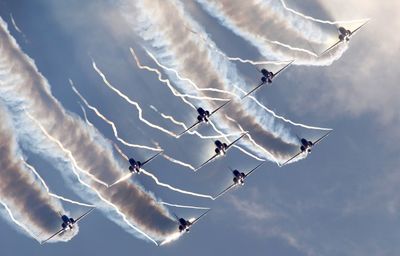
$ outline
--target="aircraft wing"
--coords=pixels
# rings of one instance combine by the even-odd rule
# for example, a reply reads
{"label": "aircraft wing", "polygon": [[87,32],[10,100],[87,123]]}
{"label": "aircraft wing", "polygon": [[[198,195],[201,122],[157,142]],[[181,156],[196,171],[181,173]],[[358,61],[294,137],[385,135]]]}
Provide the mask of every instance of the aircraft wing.
{"label": "aircraft wing", "polygon": [[264,160],[263,162],[262,162],[250,171],[246,174],[245,175],[246,178],[251,174],[257,169],[262,166],[265,162]]}
{"label": "aircraft wing", "polygon": [[216,154],[213,156],[197,168],[196,168],[195,172],[199,170],[200,169],[213,160],[219,155],[217,154]]}
{"label": "aircraft wing", "polygon": [[208,210],[201,215],[192,222],[191,225],[195,224],[197,222],[211,210],[210,208],[209,210]]}
{"label": "aircraft wing", "polygon": [[92,208],[88,211],[76,219],[75,222],[76,223],[83,219],[85,217],[95,209],[95,207]]}
{"label": "aircraft wing", "polygon": [[321,141],[326,137],[333,131],[331,130],[328,132],[320,138],[314,142],[312,143],[315,145]]}
{"label": "aircraft wing", "polygon": [[323,52],[318,56],[323,56],[323,55],[331,50],[337,46],[343,41],[339,40],[337,42]]}
{"label": "aircraft wing", "polygon": [[265,82],[262,82],[246,94],[240,98],[243,99],[250,95],[251,94],[255,91],[258,90],[261,86],[265,84]]}
{"label": "aircraft wing", "polygon": [[243,137],[248,133],[246,132],[244,133],[238,138],[228,145],[227,148],[228,149],[232,146]]}
{"label": "aircraft wing", "polygon": [[179,134],[177,137],[179,137],[192,129],[201,123],[201,121],[198,121],[191,126]]}
{"label": "aircraft wing", "polygon": [[232,99],[228,101],[227,101],[219,107],[213,111],[211,112],[209,116],[213,115],[215,113],[222,108],[228,104],[232,101]]}
{"label": "aircraft wing", "polygon": [[162,153],[164,152],[162,151],[159,152],[153,156],[142,163],[142,167],[143,166],[151,161],[155,158]]}
{"label": "aircraft wing", "polygon": [[216,196],[215,196],[214,200],[215,200],[224,194],[237,185],[236,183],[232,183],[232,184],[222,191]]}
{"label": "aircraft wing", "polygon": [[285,165],[294,159],[298,156],[304,152],[301,151],[299,152],[292,157],[288,160],[281,165],[283,166]]}
{"label": "aircraft wing", "polygon": [[50,237],[43,241],[41,241],[41,243],[42,245],[53,238],[54,237],[60,234],[65,230],[63,228],[61,229],[54,234],[50,236]]}
{"label": "aircraft wing", "polygon": [[369,19],[366,21],[361,25],[357,28],[350,33],[353,34],[363,27],[364,26],[369,22]]}
{"label": "aircraft wing", "polygon": [[290,66],[295,60],[290,61],[287,65],[286,65],[279,70],[275,73],[274,72],[273,78],[274,78],[280,74],[278,73],[280,73]]}

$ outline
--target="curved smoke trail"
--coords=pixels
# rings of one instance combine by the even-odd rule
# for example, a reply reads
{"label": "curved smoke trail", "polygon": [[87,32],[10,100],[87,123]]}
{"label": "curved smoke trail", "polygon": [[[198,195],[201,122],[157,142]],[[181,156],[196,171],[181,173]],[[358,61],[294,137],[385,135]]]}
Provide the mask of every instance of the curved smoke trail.
{"label": "curved smoke trail", "polygon": [[[0,169],[0,202],[6,209],[12,221],[32,237],[39,241],[43,240],[50,236],[61,228],[61,222],[58,212],[66,213],[60,202],[46,191],[42,187],[31,173],[26,170],[16,139],[12,131],[14,130],[4,108],[0,107]],[[64,233],[62,236],[55,237],[51,242],[63,241],[67,241],[77,234],[78,229],[74,229],[73,231]]]}

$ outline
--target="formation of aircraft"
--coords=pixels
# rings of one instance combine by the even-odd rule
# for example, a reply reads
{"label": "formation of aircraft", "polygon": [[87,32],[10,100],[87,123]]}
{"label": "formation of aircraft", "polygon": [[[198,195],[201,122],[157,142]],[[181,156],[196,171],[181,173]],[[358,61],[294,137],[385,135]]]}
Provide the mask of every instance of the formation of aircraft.
{"label": "formation of aircraft", "polygon": [[183,218],[180,218],[175,214],[176,219],[178,223],[179,224],[178,229],[180,233],[185,232],[189,232],[192,225],[193,225],[197,222],[203,217],[210,211],[210,209],[208,210],[199,216],[199,217],[187,220]]}
{"label": "formation of aircraft", "polygon": [[361,25],[352,31],[347,29],[343,27],[339,27],[338,30],[339,35],[338,38],[339,39],[338,41],[323,52],[319,55],[321,56],[328,52],[339,45],[340,44],[344,42],[349,42],[351,37],[360,29],[368,23],[368,20]]}
{"label": "formation of aircraft", "polygon": [[244,133],[238,138],[228,145],[227,143],[224,143],[218,140],[217,139],[214,143],[216,147],[214,151],[215,151],[215,154],[205,162],[198,167],[195,171],[197,171],[213,160],[217,157],[220,156],[225,155],[228,150],[236,143],[247,134],[247,133],[248,132]]}
{"label": "formation of aircraft", "polygon": [[48,238],[41,242],[41,244],[43,244],[47,242],[56,236],[60,235],[63,233],[73,229],[76,223],[77,223],[85,217],[95,209],[96,208],[92,208],[76,219],[71,218],[64,214],[63,216],[60,212],[60,217],[62,222],[61,225],[61,229],[54,234],[52,235]]}
{"label": "formation of aircraft", "polygon": [[[231,170],[233,177],[230,185],[215,196],[214,199],[217,199],[232,189],[241,185],[243,186],[247,178],[264,164],[264,162],[262,162],[246,173],[237,169]],[[210,112],[202,107],[197,107],[197,121],[179,134],[178,138],[203,123],[209,123],[212,116],[226,106],[231,103],[233,99],[227,101],[217,108]],[[239,99],[244,99],[265,85],[272,84],[274,79],[291,65],[293,64],[294,60],[293,60],[274,73],[265,68],[257,69],[261,74],[261,83]],[[76,219],[70,218],[69,216],[60,214],[61,222],[61,229],[40,243],[43,244],[57,236],[74,228],[76,223],[77,223],[93,211],[96,208],[92,208]],[[314,146],[316,145],[329,135],[332,131],[329,131],[318,139],[314,141],[304,138],[299,137],[299,151],[282,164],[281,166],[284,166],[302,154],[310,154]],[[218,157],[225,155],[230,148],[247,134],[249,132],[245,132],[239,137],[229,144],[222,142],[219,140],[214,141],[215,146],[214,155],[194,170],[197,171]],[[339,35],[338,37],[338,41],[323,52],[320,57],[342,43],[348,42],[353,35],[361,28],[366,25],[367,21],[352,31],[342,27],[338,28]],[[210,209],[209,209],[196,218],[186,219],[175,215],[178,226],[179,233],[188,232],[192,226],[209,213]],[[129,174],[139,174],[141,171],[143,166],[150,162],[162,153],[161,151],[143,162],[137,161],[133,158],[129,158]],[[122,180],[120,179],[112,184],[110,187]]]}

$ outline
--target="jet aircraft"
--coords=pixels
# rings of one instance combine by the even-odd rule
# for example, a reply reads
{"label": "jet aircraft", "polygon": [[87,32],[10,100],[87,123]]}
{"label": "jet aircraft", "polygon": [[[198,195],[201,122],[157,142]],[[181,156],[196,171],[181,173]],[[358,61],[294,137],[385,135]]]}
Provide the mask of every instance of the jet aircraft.
{"label": "jet aircraft", "polygon": [[217,195],[215,198],[216,199],[224,194],[230,190],[238,185],[244,185],[245,181],[245,179],[257,169],[265,163],[263,162],[261,163],[247,173],[241,172],[236,169],[234,170],[232,170],[233,178],[233,183]]}
{"label": "jet aircraft", "polygon": [[77,223],[85,217],[95,209],[96,208],[91,208],[91,209],[76,219],[71,218],[64,214],[62,216],[60,212],[60,217],[62,221],[61,227],[62,227],[61,229],[51,236],[45,240],[40,243],[43,244],[47,242],[51,239],[60,234],[68,231],[73,229],[76,223]]}

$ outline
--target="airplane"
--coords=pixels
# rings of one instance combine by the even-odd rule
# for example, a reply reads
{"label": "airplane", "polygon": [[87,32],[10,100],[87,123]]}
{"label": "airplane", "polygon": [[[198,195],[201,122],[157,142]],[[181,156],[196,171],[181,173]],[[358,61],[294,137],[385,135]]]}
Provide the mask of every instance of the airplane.
{"label": "airplane", "polygon": [[59,212],[62,222],[61,226],[62,228],[54,234],[45,240],[40,243],[43,244],[47,242],[54,237],[61,234],[62,233],[73,229],[75,224],[77,223],[85,217],[95,209],[96,208],[91,208],[91,209],[76,219],[76,220],[67,216],[68,215],[62,215]]}
{"label": "airplane", "polygon": [[232,146],[244,136],[249,132],[245,132],[238,138],[231,143],[229,145],[218,140],[217,139],[214,143],[216,147],[215,150],[215,155],[214,155],[209,159],[197,168],[195,171],[197,171],[210,162],[215,158],[218,156],[223,155],[227,154],[226,153],[231,147]]}
{"label": "airplane", "polygon": [[156,154],[142,163],[143,162],[137,161],[132,158],[129,159],[129,165],[130,163],[129,169],[131,173],[135,173],[139,174],[141,170],[141,169],[144,165],[148,163],[154,159],[164,151],[161,151]]}
{"label": "airplane", "polygon": [[295,60],[290,61],[290,62],[275,73],[271,72],[264,68],[260,70],[258,69],[257,69],[262,75],[261,79],[261,83],[254,88],[252,90],[242,97],[240,98],[243,99],[247,97],[247,96],[251,94],[265,84],[272,84],[273,79],[278,76],[281,72],[290,66],[294,61]]}
{"label": "airplane", "polygon": [[313,147],[321,141],[333,131],[331,130],[324,135],[314,142],[308,140],[304,138],[301,138],[300,141],[301,145],[300,147],[300,151],[288,160],[283,164],[281,165],[283,166],[301,154],[304,153],[310,154]]}
{"label": "airplane", "polygon": [[135,173],[140,175],[141,169],[144,165],[148,163],[154,159],[164,151],[161,151],[159,152],[150,158],[143,162],[143,163],[132,158],[129,159],[129,165],[130,163],[129,169],[130,173],[124,176],[116,181],[110,185],[109,184],[109,188],[113,187],[113,186],[122,181],[128,178],[133,174]]}
{"label": "airplane", "polygon": [[195,219],[191,219],[187,220],[183,218],[179,218],[176,214],[174,214],[179,224],[179,231],[180,233],[184,232],[188,232],[190,231],[190,227],[197,222],[211,210],[212,209],[209,209],[197,218]]}
{"label": "airplane", "polygon": [[202,108],[202,107],[197,108],[198,115],[197,118],[198,121],[188,128],[179,134],[177,137],[179,137],[181,136],[195,127],[201,123],[207,123],[209,122],[209,118],[218,111],[225,106],[229,104],[232,100],[229,100],[220,106],[216,109],[211,112]]}
{"label": "airplane", "polygon": [[218,194],[215,198],[216,199],[224,194],[234,187],[235,187],[238,185],[244,185],[245,179],[257,169],[265,163],[263,162],[262,162],[250,171],[247,173],[241,172],[236,169],[232,171],[234,177],[233,180],[233,184],[232,184],[224,190]]}
{"label": "airplane", "polygon": [[369,20],[367,20],[361,25],[357,28],[355,30],[351,31],[343,27],[339,27],[338,29],[339,37],[338,35],[339,41],[337,41],[337,42],[320,54],[320,56],[324,56],[323,55],[337,46],[341,43],[344,42],[349,42],[350,39],[352,35],[360,29],[365,25],[367,24]]}

